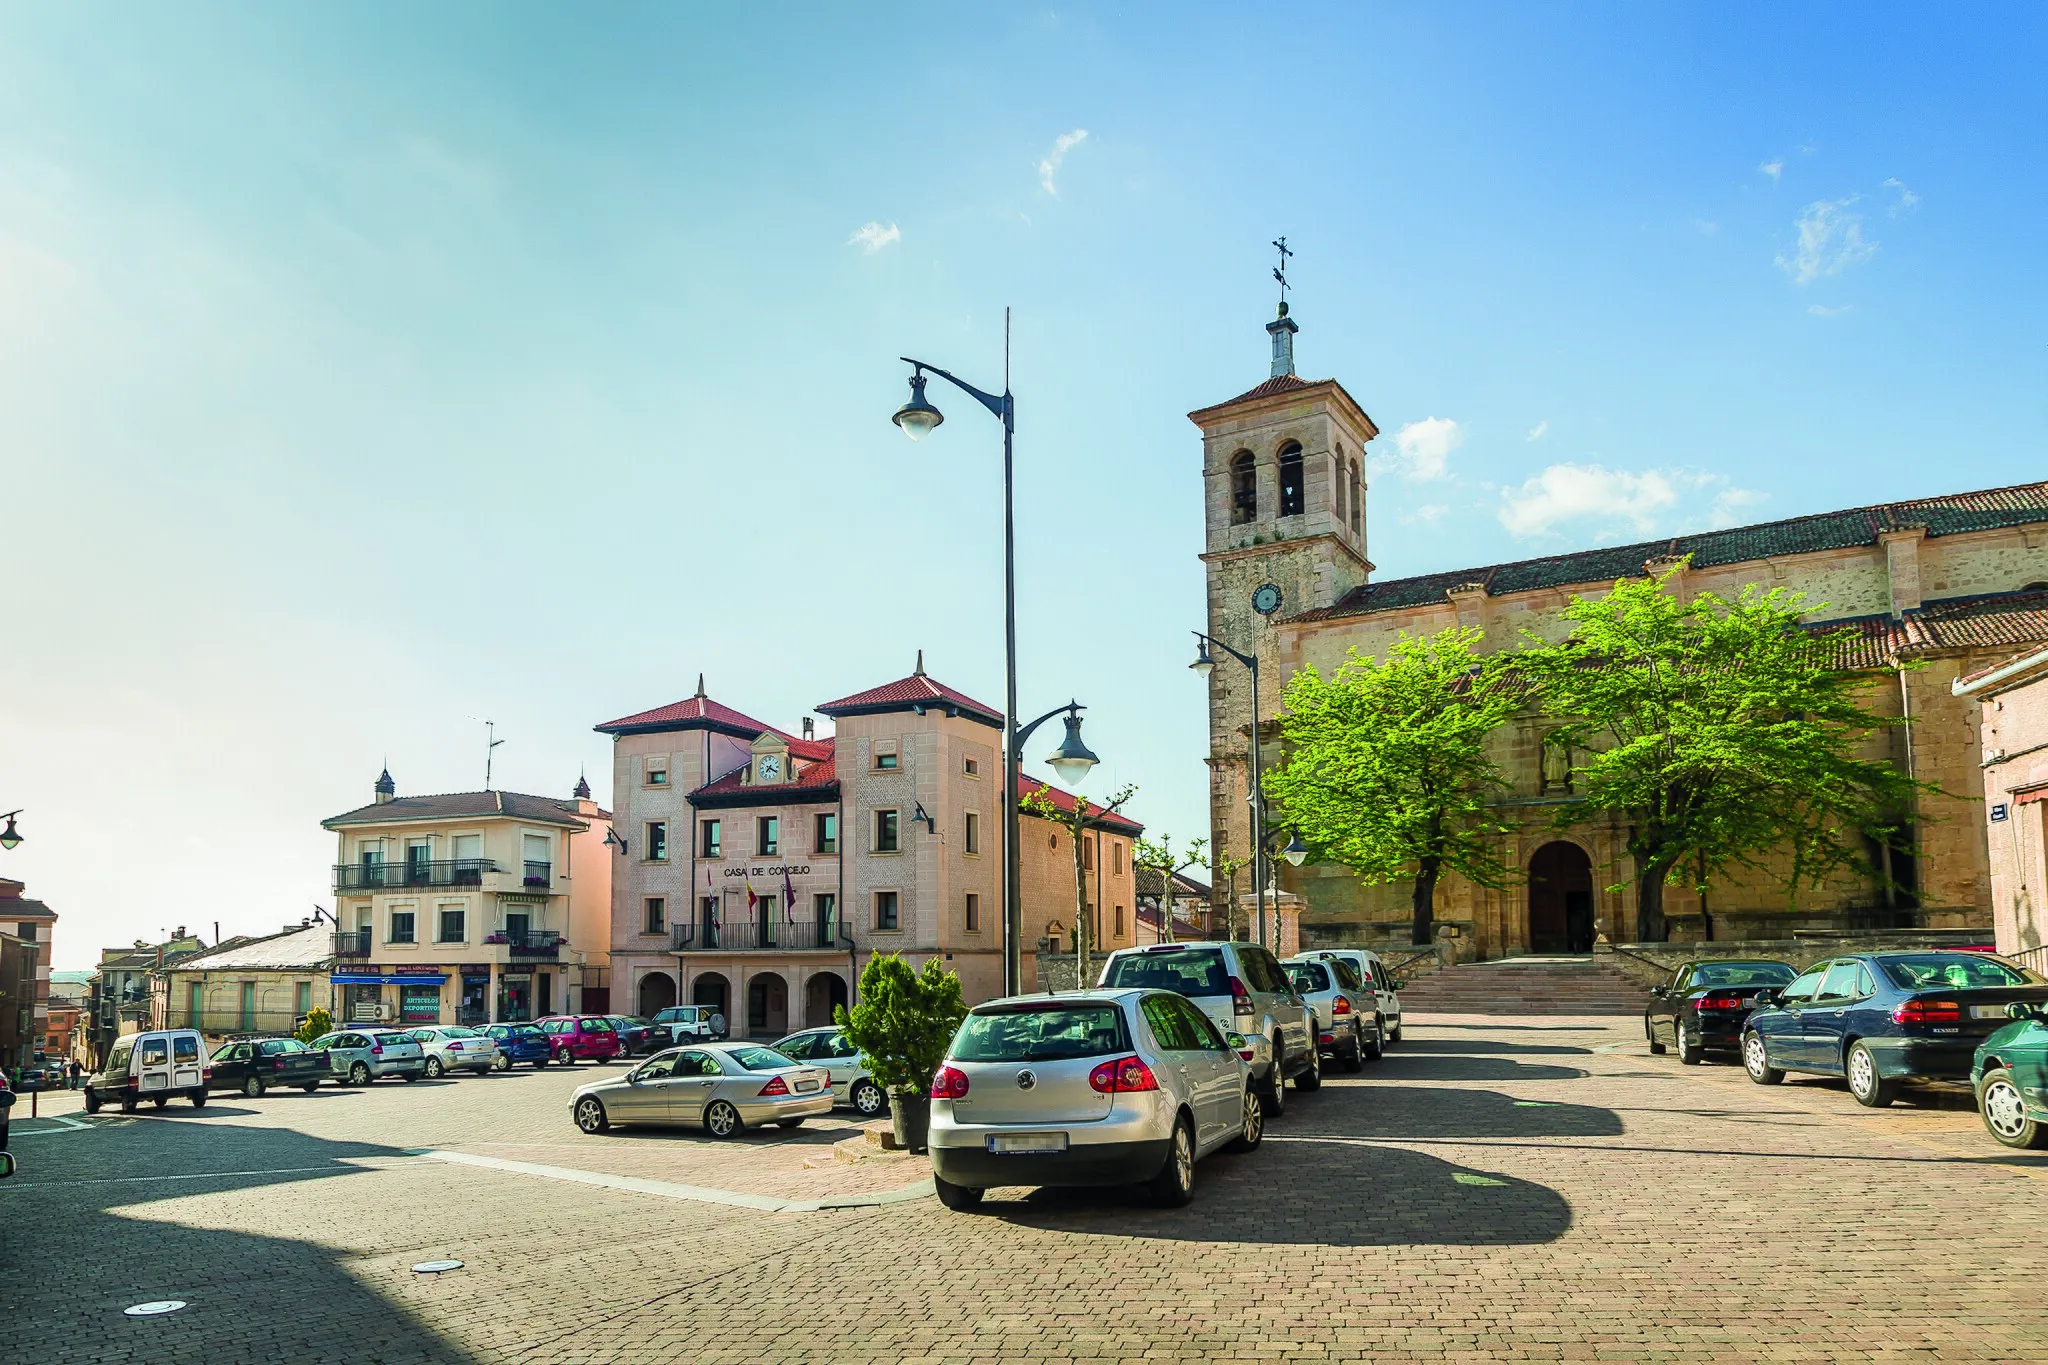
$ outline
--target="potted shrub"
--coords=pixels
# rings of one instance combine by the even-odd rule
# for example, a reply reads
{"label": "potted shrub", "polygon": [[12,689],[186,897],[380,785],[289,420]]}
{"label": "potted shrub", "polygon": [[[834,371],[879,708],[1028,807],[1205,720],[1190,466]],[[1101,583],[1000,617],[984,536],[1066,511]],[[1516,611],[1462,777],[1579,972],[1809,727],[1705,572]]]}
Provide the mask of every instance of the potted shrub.
{"label": "potted shrub", "polygon": [[929,1123],[929,1086],[966,1011],[958,978],[937,957],[926,962],[922,971],[915,972],[896,954],[874,956],[861,974],[856,1005],[850,1011],[841,1005],[834,1021],[861,1053],[862,1064],[890,1097],[896,1142],[905,1150],[924,1151]]}

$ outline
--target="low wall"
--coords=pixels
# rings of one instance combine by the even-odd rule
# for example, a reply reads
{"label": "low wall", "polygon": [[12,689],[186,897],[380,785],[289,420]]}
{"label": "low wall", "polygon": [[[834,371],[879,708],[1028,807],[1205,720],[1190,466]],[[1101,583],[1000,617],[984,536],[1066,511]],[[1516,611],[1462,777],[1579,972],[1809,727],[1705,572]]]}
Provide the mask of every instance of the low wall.
{"label": "low wall", "polygon": [[1814,964],[1838,956],[1873,952],[1939,949],[1991,942],[1990,930],[1964,929],[1955,930],[1929,929],[1805,937],[1794,939],[1724,940],[1697,942],[1595,944],[1595,959],[1645,986],[1660,984],[1679,966],[1689,961],[1768,960],[1784,962],[1801,971]]}

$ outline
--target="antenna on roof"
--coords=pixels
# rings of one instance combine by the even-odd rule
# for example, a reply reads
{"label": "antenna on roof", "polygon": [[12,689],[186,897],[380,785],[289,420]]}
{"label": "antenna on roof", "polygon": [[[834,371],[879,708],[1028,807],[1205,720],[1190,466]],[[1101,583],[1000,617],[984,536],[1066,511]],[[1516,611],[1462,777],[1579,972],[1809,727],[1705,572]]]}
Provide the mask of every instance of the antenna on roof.
{"label": "antenna on roof", "polygon": [[492,791],[492,768],[495,748],[505,742],[494,738],[495,722],[487,719],[484,722],[487,728],[486,779],[484,786],[485,791]]}

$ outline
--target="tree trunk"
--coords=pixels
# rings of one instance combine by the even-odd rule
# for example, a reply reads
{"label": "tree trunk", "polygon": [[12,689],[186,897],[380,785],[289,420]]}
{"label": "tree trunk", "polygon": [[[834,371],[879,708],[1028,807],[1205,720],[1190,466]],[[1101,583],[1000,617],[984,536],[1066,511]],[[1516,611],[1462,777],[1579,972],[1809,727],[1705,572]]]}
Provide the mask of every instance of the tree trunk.
{"label": "tree trunk", "polygon": [[1074,839],[1074,862],[1076,877],[1076,930],[1075,934],[1077,978],[1076,990],[1087,990],[1090,985],[1088,978],[1090,935],[1091,926],[1087,911],[1087,880],[1085,874],[1085,830],[1078,818],[1072,828]]}
{"label": "tree trunk", "polygon": [[1669,929],[1662,907],[1664,887],[1669,866],[1668,861],[1654,860],[1641,866],[1636,882],[1638,906],[1637,915],[1637,940],[1644,943],[1660,943],[1666,941]]}
{"label": "tree trunk", "polygon": [[1413,891],[1413,918],[1411,943],[1416,946],[1427,946],[1433,942],[1434,925],[1433,904],[1435,890],[1440,877],[1440,859],[1426,858],[1421,860]]}

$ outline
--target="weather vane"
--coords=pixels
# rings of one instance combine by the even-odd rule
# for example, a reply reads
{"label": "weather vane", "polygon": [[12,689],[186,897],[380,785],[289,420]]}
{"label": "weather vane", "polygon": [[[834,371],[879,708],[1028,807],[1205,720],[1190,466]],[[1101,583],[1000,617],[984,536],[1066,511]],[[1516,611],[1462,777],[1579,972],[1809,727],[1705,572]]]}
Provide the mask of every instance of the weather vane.
{"label": "weather vane", "polygon": [[1294,254],[1286,244],[1286,238],[1283,236],[1271,243],[1279,253],[1279,265],[1273,270],[1273,276],[1280,285],[1280,302],[1283,313],[1285,311],[1288,282],[1285,272],[1288,260]]}

